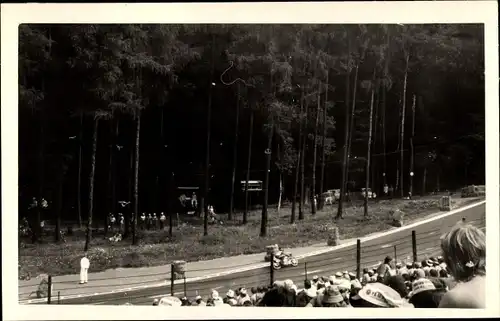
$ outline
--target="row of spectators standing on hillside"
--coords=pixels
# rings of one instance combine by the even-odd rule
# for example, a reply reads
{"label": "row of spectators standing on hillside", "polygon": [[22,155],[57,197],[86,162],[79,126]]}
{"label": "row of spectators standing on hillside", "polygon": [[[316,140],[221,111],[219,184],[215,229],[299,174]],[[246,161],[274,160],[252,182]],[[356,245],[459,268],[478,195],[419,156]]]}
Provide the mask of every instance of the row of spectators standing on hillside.
{"label": "row of spectators standing on hillside", "polygon": [[358,279],[354,273],[345,271],[328,277],[314,276],[312,280],[305,280],[301,290],[292,280],[276,281],[271,287],[259,287],[248,290],[242,287],[235,291],[229,290],[222,298],[216,290],[212,290],[208,298],[197,296],[192,302],[187,298],[166,297],[153,303],[154,305],[205,306],[227,306],[302,307],[346,307],[417,308],[485,308],[486,245],[485,234],[479,229],[471,225],[459,223],[441,238],[442,256],[436,258],[432,257],[421,262],[395,262],[391,257],[387,257],[376,270],[364,269],[362,276]]}

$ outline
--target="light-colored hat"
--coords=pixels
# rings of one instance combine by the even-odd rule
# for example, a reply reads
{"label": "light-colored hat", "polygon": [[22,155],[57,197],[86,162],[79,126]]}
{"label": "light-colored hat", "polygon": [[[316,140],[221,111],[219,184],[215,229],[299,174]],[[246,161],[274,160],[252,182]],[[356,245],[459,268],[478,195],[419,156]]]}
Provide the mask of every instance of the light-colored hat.
{"label": "light-colored hat", "polygon": [[353,272],[349,272],[349,276],[353,278],[357,277],[356,276]]}
{"label": "light-colored hat", "polygon": [[329,281],[332,285],[337,282],[337,280],[335,276],[330,276],[329,279]]}
{"label": "light-colored hat", "polygon": [[195,298],[195,301],[201,300],[203,298],[199,295],[198,294]]}
{"label": "light-colored hat", "polygon": [[226,297],[230,298],[234,298],[235,294],[235,293],[234,291],[230,289],[226,294]]}
{"label": "light-colored hat", "polygon": [[371,270],[368,270],[368,274],[371,276],[375,274],[375,271],[373,269],[369,269]]}
{"label": "light-colored hat", "polygon": [[359,280],[355,279],[351,281],[351,284],[352,288],[358,290],[362,288],[362,286]]}
{"label": "light-colored hat", "polygon": [[336,272],[338,273],[335,273],[335,277],[338,277],[339,278],[343,276],[344,275],[340,272]]}
{"label": "light-colored hat", "polygon": [[290,279],[288,279],[284,281],[283,285],[285,289],[290,290],[293,288],[294,282]]}
{"label": "light-colored hat", "polygon": [[181,306],[182,304],[181,300],[176,297],[170,296],[166,297],[164,297],[159,301],[158,306]]}
{"label": "light-colored hat", "polygon": [[246,288],[241,288],[239,292],[240,292],[240,295],[246,295],[247,293],[247,292]]}
{"label": "light-colored hat", "polygon": [[313,275],[313,281],[315,281],[315,282],[319,280],[319,276],[315,275],[314,277]]}
{"label": "light-colored hat", "polygon": [[340,292],[338,288],[334,286],[328,286],[324,292],[322,300],[323,303],[328,303],[330,304],[339,303],[345,300],[344,299]]}
{"label": "light-colored hat", "polygon": [[396,263],[396,267],[399,268],[403,267],[402,266],[402,264],[403,263],[400,262]]}
{"label": "light-colored hat", "polygon": [[214,300],[219,298],[219,294],[215,289],[213,290],[212,290],[211,294],[211,298],[214,299]]}
{"label": "light-colored hat", "polygon": [[398,270],[398,274],[401,275],[409,275],[409,273],[408,269],[404,267],[405,268],[400,268],[402,269]]}
{"label": "light-colored hat", "polygon": [[420,278],[422,279],[415,280],[412,284],[412,290],[409,295],[410,298],[415,295],[422,292],[436,290],[436,288],[434,284],[430,280],[425,278]]}
{"label": "light-colored hat", "polygon": [[401,297],[399,293],[393,289],[381,283],[372,283],[364,286],[353,299],[354,300],[362,299],[374,305],[385,308],[394,307],[400,307],[404,306],[404,301]]}
{"label": "light-colored hat", "polygon": [[338,286],[340,290],[349,290],[350,292],[351,288],[351,282],[347,280],[346,281],[345,279],[340,281]]}

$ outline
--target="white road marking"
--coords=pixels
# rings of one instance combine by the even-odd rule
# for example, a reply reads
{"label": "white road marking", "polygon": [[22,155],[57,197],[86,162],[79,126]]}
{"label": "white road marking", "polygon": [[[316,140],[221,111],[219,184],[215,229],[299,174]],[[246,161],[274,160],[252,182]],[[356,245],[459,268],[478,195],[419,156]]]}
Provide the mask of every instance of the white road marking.
{"label": "white road marking", "polygon": [[[485,204],[487,200],[485,200],[437,215],[402,227],[393,229],[359,239],[364,242],[386,236],[406,230],[413,229],[414,227],[426,224],[470,209]],[[205,280],[227,275],[268,267],[269,263],[266,262],[245,267],[238,269],[225,271],[225,272],[199,277],[195,277],[190,279],[186,279],[186,283],[188,283]],[[338,246],[312,252],[297,256],[297,259],[300,259],[327,253],[355,245],[357,241],[353,239],[353,241],[344,243]],[[160,287],[166,285],[167,281],[164,282],[147,286],[148,287],[142,286],[132,287],[129,291],[140,289]],[[42,303],[48,300],[45,298],[39,299],[23,300],[17,301],[21,304]],[[94,296],[94,294],[85,294],[83,295],[76,295],[61,296],[60,300],[84,297]],[[107,292],[99,293],[99,295],[104,295],[125,292],[127,291],[123,289],[119,289],[114,292]],[[184,280],[175,280],[173,284],[180,284],[184,282]]]}
{"label": "white road marking", "polygon": [[[322,270],[314,270],[312,271],[307,271],[307,274],[310,275],[324,271]],[[306,275],[306,273],[304,272],[302,273],[300,274],[302,275]]]}
{"label": "white road marking", "polygon": [[393,246],[392,244],[386,244],[381,246],[382,249],[387,248]]}

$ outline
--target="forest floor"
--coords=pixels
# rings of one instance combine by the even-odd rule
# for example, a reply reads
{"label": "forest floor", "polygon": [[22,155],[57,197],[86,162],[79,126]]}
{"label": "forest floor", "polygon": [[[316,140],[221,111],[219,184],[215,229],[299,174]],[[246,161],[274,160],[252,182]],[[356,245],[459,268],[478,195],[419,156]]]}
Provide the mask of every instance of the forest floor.
{"label": "forest floor", "polygon": [[[165,265],[174,260],[195,261],[262,252],[267,245],[278,244],[284,248],[302,247],[326,242],[328,235],[324,228],[333,224],[338,205],[334,204],[319,211],[313,216],[307,206],[304,215],[304,219],[290,225],[290,206],[282,207],[279,213],[275,207],[268,210],[268,236],[263,238],[259,238],[261,210],[253,210],[249,212],[247,225],[241,225],[242,213],[236,213],[233,222],[226,221],[224,225],[209,225],[209,236],[203,236],[203,225],[201,221],[193,222],[174,222],[173,237],[169,238],[168,229],[138,232],[139,246],[132,246],[129,239],[114,243],[105,238],[102,231],[95,233],[90,246],[89,257],[92,263],[92,271],[97,272],[115,268],[139,267]],[[339,229],[341,239],[351,239],[386,230],[391,229],[390,211],[398,208],[403,211],[405,224],[419,220],[439,211],[439,196],[428,196],[411,200],[396,199],[392,200],[378,200],[370,201],[368,218],[363,218],[363,201],[346,202],[344,218],[336,223]],[[54,275],[74,274],[79,268],[79,262],[82,256],[85,239],[85,232],[77,228],[71,236],[66,236],[66,243],[57,244],[53,243],[53,231],[46,231],[40,244],[30,244],[28,240],[19,239],[19,278],[29,273],[33,277],[43,273]],[[475,202],[479,198],[452,198],[452,209]]]}

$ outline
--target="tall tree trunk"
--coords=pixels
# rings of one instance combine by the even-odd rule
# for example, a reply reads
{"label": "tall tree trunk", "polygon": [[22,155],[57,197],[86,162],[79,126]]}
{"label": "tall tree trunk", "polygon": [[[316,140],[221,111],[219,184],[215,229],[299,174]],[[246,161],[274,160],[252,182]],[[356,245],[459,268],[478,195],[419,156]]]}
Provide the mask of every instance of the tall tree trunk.
{"label": "tall tree trunk", "polygon": [[[354,133],[354,121],[356,101],[357,84],[358,78],[359,64],[359,60],[356,64],[355,70],[354,83],[352,104],[351,109],[351,113],[349,123],[349,129],[347,139],[347,153],[345,163],[346,161],[345,167],[342,169],[344,170],[343,177],[344,177],[343,181],[343,185],[341,188],[341,199],[339,199],[339,203],[343,201],[342,199],[349,191],[348,185],[349,175],[350,153],[351,147],[352,137]],[[339,204],[339,210],[337,214],[337,218],[343,218],[343,213],[340,211],[341,207]]]}
{"label": "tall tree trunk", "polygon": [[134,180],[133,201],[132,224],[132,245],[137,245],[137,222],[139,206],[139,180],[140,148],[140,140],[141,118],[141,111],[138,111],[136,118],[136,130],[135,151],[134,174]]}
{"label": "tall tree trunk", "polygon": [[382,148],[383,158],[382,156],[383,165],[382,163],[383,169],[383,186],[387,185],[387,175],[386,158],[387,160],[386,151],[386,87],[384,86],[382,90]]}
{"label": "tall tree trunk", "polygon": [[[269,130],[268,137],[267,148],[265,153],[266,155],[266,164],[264,184],[263,188],[264,190],[264,197],[262,210],[261,221],[260,237],[265,237],[267,233],[268,209],[269,184],[270,173],[271,163],[271,156],[274,123],[274,119],[272,119]],[[273,117],[271,114],[271,118]]]}
{"label": "tall tree trunk", "polygon": [[237,158],[237,154],[239,123],[240,96],[240,86],[238,83],[237,90],[236,115],[235,118],[235,128],[233,144],[233,153],[232,174],[231,187],[230,202],[230,206],[228,214],[228,220],[232,220],[233,218],[234,205],[235,183],[236,174]]}
{"label": "tall tree trunk", "polygon": [[250,113],[249,136],[248,146],[247,163],[246,177],[245,192],[245,206],[243,216],[243,224],[247,224],[248,217],[249,203],[249,195],[248,186],[250,178],[251,161],[252,149],[253,127],[254,118],[254,114],[253,110],[250,109]]}
{"label": "tall tree trunk", "polygon": [[206,126],[206,144],[205,167],[204,198],[203,204],[204,206],[204,236],[208,235],[208,211],[209,201],[210,179],[210,154],[211,132],[211,125],[212,103],[212,82],[214,70],[215,52],[215,37],[216,36],[212,35],[212,42],[211,65],[210,72],[209,87]]}
{"label": "tall tree trunk", "polygon": [[[303,91],[302,91],[300,107],[299,120],[299,136],[297,149],[298,149],[296,164],[295,169],[295,177],[293,193],[292,202],[291,223],[292,225],[295,221],[296,204],[299,184],[299,175],[301,172],[302,148],[303,132],[303,121],[302,117],[303,111]],[[302,204],[299,198],[299,212],[302,212]]]}
{"label": "tall tree trunk", "polygon": [[108,232],[108,224],[109,226],[108,220],[109,214],[113,213],[113,207],[115,188],[114,182],[115,174],[114,176],[115,166],[113,166],[114,152],[114,146],[116,143],[116,137],[114,137],[118,125],[118,121],[116,121],[116,125],[113,127],[113,119],[109,120],[110,131],[109,152],[109,159],[108,178],[107,187],[108,191],[107,198],[107,205],[108,213],[105,213],[104,220],[105,218],[104,229],[104,237],[106,237]]}
{"label": "tall tree trunk", "polygon": [[[347,177],[346,176],[349,155],[348,154],[349,131],[350,109],[350,77],[351,71],[349,70],[346,74],[346,81],[345,104],[345,118],[344,122],[345,126],[344,131],[344,152],[342,164],[342,177],[337,213],[335,218],[337,219],[342,218],[343,214],[343,204]],[[350,56],[350,42],[348,39],[349,48],[348,57]],[[347,58],[347,64],[351,63],[350,62],[350,58]]]}
{"label": "tall tree trunk", "polygon": [[78,140],[79,147],[78,156],[78,167],[77,188],[77,206],[78,220],[80,229],[83,229],[82,211],[81,200],[81,184],[82,162],[82,155],[83,133],[83,114],[81,114],[80,117],[80,130]]}
{"label": "tall tree trunk", "polygon": [[426,192],[426,186],[427,170],[427,166],[424,167],[423,175],[422,192],[422,196],[425,196]]}
{"label": "tall tree trunk", "polygon": [[301,152],[301,186],[300,193],[299,216],[299,220],[304,220],[304,210],[305,188],[305,156],[307,148],[307,136],[308,132],[307,127],[307,119],[308,115],[307,108],[308,110],[307,104],[304,103],[304,91],[302,88],[301,106],[301,110],[303,107],[305,111],[304,116],[304,122],[305,122],[302,133],[303,135]]}
{"label": "tall tree trunk", "polygon": [[349,177],[350,155],[354,133],[354,123],[356,106],[357,90],[358,75],[359,69],[359,64],[360,62],[358,61],[355,68],[354,86],[353,91],[352,104],[350,122],[349,130],[348,149],[348,154],[346,170],[346,189],[348,193],[349,191],[349,187],[348,185]]}
{"label": "tall tree trunk", "polygon": [[[279,193],[277,210],[278,218],[279,220],[279,216],[281,207],[282,200],[283,184],[283,177],[281,168],[279,168]],[[280,165],[282,160],[281,155],[282,152],[281,149],[279,142],[277,145],[277,160]]]}
{"label": "tall tree trunk", "polygon": [[320,194],[319,201],[319,209],[323,209],[324,204],[324,200],[322,196],[324,192],[325,169],[326,163],[326,146],[327,124],[327,105],[328,101],[329,81],[329,74],[327,69],[326,81],[325,92],[325,98],[323,112],[323,122],[322,147],[321,171],[320,177],[319,196]]}
{"label": "tall tree trunk", "polygon": [[402,104],[401,127],[401,134],[400,157],[400,176],[401,174],[400,183],[400,194],[403,199],[404,195],[404,183],[403,185],[404,179],[404,137],[405,117],[406,101],[407,79],[408,75],[409,53],[406,56],[406,63],[404,79],[403,98]]}
{"label": "tall tree trunk", "polygon": [[89,176],[89,197],[88,212],[88,216],[86,230],[86,238],[85,242],[84,251],[88,251],[90,243],[92,236],[92,220],[93,216],[94,194],[94,182],[96,167],[97,140],[99,119],[95,116],[93,137],[92,140],[91,168]]}
{"label": "tall tree trunk", "polygon": [[316,174],[317,152],[317,140],[319,123],[320,105],[321,89],[318,93],[318,97],[315,123],[315,127],[313,147],[313,154],[312,177],[312,184],[311,207],[311,213],[312,215],[316,214],[316,202],[314,201],[316,194]]}
{"label": "tall tree trunk", "polygon": [[175,210],[173,205],[175,201],[175,198],[173,197],[175,189],[175,183],[174,179],[175,177],[174,172],[171,172],[168,182],[169,197],[167,202],[169,219],[169,237],[172,238],[173,236],[173,218]]}
{"label": "tall tree trunk", "polygon": [[33,210],[35,210],[35,217],[31,220],[32,230],[32,243],[35,243],[39,241],[42,235],[41,220],[42,212],[42,208],[41,203],[43,196],[45,181],[45,172],[44,163],[45,145],[44,122],[44,118],[43,111],[40,111],[40,128],[39,138],[37,170],[38,172],[38,184],[37,207]]}
{"label": "tall tree trunk", "polygon": [[[383,185],[385,186],[387,183],[387,169],[386,164],[387,166],[386,145],[386,101],[387,85],[384,83],[382,90],[382,136],[383,168]],[[385,59],[384,74],[384,80],[386,81],[388,80],[390,60],[391,56],[391,41],[390,28],[388,25],[387,32],[387,58]]]}
{"label": "tall tree trunk", "polygon": [[[134,159],[134,152],[131,148],[130,151],[129,157],[128,178],[128,186],[127,184],[128,192],[128,197],[127,201],[132,202],[133,196],[133,179]],[[126,208],[128,209],[122,208],[126,211],[123,213],[125,222],[124,226],[125,230],[122,236],[123,240],[129,237],[130,233],[130,219],[132,210],[132,206],[128,207]]]}
{"label": "tall tree trunk", "polygon": [[56,209],[55,207],[56,214],[55,237],[55,242],[57,243],[61,240],[60,235],[61,237],[61,219],[63,207],[63,193],[65,169],[65,165],[63,160],[61,160],[60,168],[58,173],[57,184]]}
{"label": "tall tree trunk", "polygon": [[410,199],[413,195],[413,186],[414,166],[414,146],[413,142],[415,131],[415,113],[416,97],[417,96],[413,95],[412,112],[412,130],[410,140],[411,155],[410,158],[410,182],[409,193]]}
{"label": "tall tree trunk", "polygon": [[161,212],[164,210],[162,203],[162,198],[160,194],[161,192],[161,178],[163,173],[162,168],[163,170],[164,147],[164,120],[164,113],[163,106],[160,110],[160,138],[159,136],[160,141],[159,148],[160,146],[158,161],[158,170],[156,178],[156,191],[155,196],[156,194],[155,205],[157,210]]}
{"label": "tall tree trunk", "polygon": [[[380,93],[380,88],[378,85],[375,93],[374,110],[373,134],[372,151],[372,155],[377,154],[378,150],[378,137],[379,133],[378,129],[379,125],[379,115]],[[378,162],[376,157],[372,157],[370,166],[372,191],[379,195],[380,195],[380,191],[378,181]]]}
{"label": "tall tree trunk", "polygon": [[369,134],[367,147],[367,151],[366,170],[365,168],[366,174],[364,202],[364,216],[367,217],[368,215],[368,190],[370,187],[370,164],[371,154],[372,132],[372,122],[373,116],[374,94],[374,90],[372,87],[371,94],[370,106],[369,127]]}

